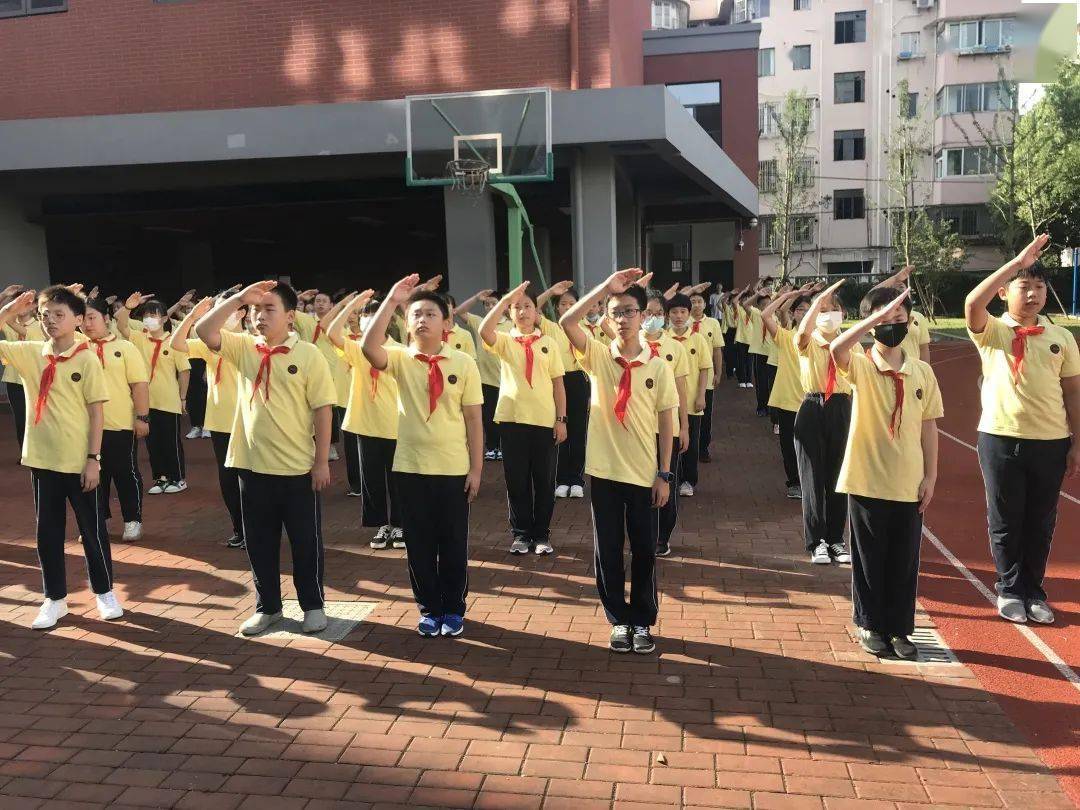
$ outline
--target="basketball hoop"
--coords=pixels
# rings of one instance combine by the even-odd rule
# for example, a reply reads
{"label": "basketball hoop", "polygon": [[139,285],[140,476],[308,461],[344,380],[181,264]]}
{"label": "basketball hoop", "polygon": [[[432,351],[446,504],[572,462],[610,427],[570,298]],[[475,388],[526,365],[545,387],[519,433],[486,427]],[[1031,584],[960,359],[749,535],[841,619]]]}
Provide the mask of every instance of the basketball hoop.
{"label": "basketball hoop", "polygon": [[487,185],[491,166],[487,161],[475,159],[456,159],[449,161],[446,165],[446,175],[452,182],[450,188],[471,198],[482,198]]}

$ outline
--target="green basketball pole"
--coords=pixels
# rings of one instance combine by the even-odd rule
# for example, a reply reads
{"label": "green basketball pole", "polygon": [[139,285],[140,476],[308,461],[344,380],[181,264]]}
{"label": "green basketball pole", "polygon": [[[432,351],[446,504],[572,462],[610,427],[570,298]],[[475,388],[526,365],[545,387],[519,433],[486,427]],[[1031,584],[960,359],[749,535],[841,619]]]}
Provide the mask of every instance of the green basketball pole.
{"label": "green basketball pole", "polygon": [[513,184],[507,183],[490,183],[491,189],[500,195],[507,207],[508,235],[508,265],[509,287],[513,288],[523,283],[523,251],[522,246],[523,238],[527,232],[530,250],[542,288],[546,290],[549,285],[536,246],[534,229],[525,207]]}

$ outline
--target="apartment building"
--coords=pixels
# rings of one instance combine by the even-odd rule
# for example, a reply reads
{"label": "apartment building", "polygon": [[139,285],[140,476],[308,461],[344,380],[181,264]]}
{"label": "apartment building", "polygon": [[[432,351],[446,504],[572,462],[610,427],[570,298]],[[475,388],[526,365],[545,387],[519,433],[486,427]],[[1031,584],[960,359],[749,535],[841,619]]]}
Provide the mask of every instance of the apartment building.
{"label": "apartment building", "polygon": [[[930,134],[930,152],[920,170],[919,194],[935,215],[949,221],[968,243],[968,271],[996,267],[1000,256],[992,243],[988,198],[994,179],[993,153],[982,134],[995,133],[991,141],[1009,136],[1015,92],[1013,42],[1019,0],[697,0],[686,5],[689,26],[759,23],[759,184],[762,194],[758,230],[760,274],[773,274],[779,264],[769,191],[774,180],[778,140],[775,114],[789,90],[804,91],[812,104],[806,212],[792,223],[793,253],[788,264],[797,275],[882,273],[897,264],[886,214],[891,198],[887,182],[890,133],[902,116],[921,116]],[[911,95],[903,110],[897,89],[905,79]]]}

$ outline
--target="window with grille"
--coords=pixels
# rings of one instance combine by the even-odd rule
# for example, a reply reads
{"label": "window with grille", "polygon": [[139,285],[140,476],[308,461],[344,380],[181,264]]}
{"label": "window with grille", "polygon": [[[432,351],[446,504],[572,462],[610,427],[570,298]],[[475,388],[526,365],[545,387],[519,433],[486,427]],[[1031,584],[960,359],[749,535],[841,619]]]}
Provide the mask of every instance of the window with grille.
{"label": "window with grille", "polygon": [[689,19],[689,6],[681,0],[652,0],[652,29],[677,29],[687,27]]}
{"label": "window with grille", "polygon": [[833,216],[835,220],[865,219],[865,199],[863,189],[842,189],[833,192]]}
{"label": "window with grille", "polygon": [[906,99],[901,96],[899,116],[906,119],[912,119],[918,116],[918,106],[919,94],[908,92]]}
{"label": "window with grille", "polygon": [[778,104],[770,102],[759,104],[759,135],[763,137],[773,137],[777,135],[779,130],[778,122],[779,108]]}
{"label": "window with grille", "polygon": [[899,43],[899,56],[902,58],[910,58],[920,54],[920,32],[906,32],[900,34]]}
{"label": "window with grille", "polygon": [[954,232],[963,237],[976,237],[990,235],[993,229],[988,210],[985,206],[947,206],[939,210],[938,218],[950,226]]}
{"label": "window with grille", "polygon": [[732,18],[732,23],[742,23],[751,21],[757,19],[770,17],[770,0],[735,0],[734,8]]}
{"label": "window with grille", "polygon": [[775,218],[771,216],[763,216],[759,218],[758,230],[759,238],[759,250],[764,251],[772,251],[776,249],[775,228]]}
{"label": "window with grille", "polygon": [[68,11],[68,0],[0,0],[0,17],[11,17]]}
{"label": "window with grille", "polygon": [[865,130],[839,130],[834,133],[834,161],[865,160]]}
{"label": "window with grille", "polygon": [[758,184],[760,192],[775,192],[777,184],[777,161],[774,159],[771,160],[759,161],[758,168]]}
{"label": "window with grille", "polygon": [[979,20],[971,20],[949,23],[942,29],[945,36],[947,47],[962,53],[997,52],[1011,47],[1013,34],[1013,20],[1009,18],[988,18]]}
{"label": "window with grille", "polygon": [[774,48],[763,48],[758,50],[758,77],[764,77],[773,76],[775,73],[775,52]]}
{"label": "window with grille", "polygon": [[842,44],[862,42],[866,42],[866,11],[851,11],[849,12],[839,12],[835,14],[835,35],[834,40],[836,44]]}
{"label": "window with grille", "polygon": [[798,45],[793,47],[791,54],[793,70],[809,70],[811,67],[811,45]]}
{"label": "window with grille", "polygon": [[804,244],[813,242],[816,222],[816,218],[811,216],[797,216],[792,218],[792,241],[797,244]]}
{"label": "window with grille", "polygon": [[865,101],[865,71],[845,72],[834,74],[834,103],[838,104],[845,103],[857,103]]}
{"label": "window with grille", "polygon": [[811,0],[794,0],[794,11],[811,10]]}

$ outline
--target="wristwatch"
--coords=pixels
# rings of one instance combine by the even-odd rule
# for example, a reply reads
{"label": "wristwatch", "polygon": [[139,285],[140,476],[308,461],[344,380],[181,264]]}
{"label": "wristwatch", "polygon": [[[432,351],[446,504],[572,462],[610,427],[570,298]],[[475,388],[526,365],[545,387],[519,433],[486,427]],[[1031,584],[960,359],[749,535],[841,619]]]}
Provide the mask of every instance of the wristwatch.
{"label": "wristwatch", "polygon": [[86,457],[88,461],[89,460],[93,460],[99,463],[101,462],[101,457],[100,453],[94,454],[88,453]]}
{"label": "wristwatch", "polygon": [[668,472],[658,471],[656,477],[670,484],[675,480],[675,476],[672,472]]}
{"label": "wristwatch", "polygon": [[135,418],[137,420],[144,423],[149,424],[149,415],[136,415]]}
{"label": "wristwatch", "polygon": [[558,423],[566,423],[567,421],[567,417],[565,416],[557,416],[555,420],[557,424]]}

